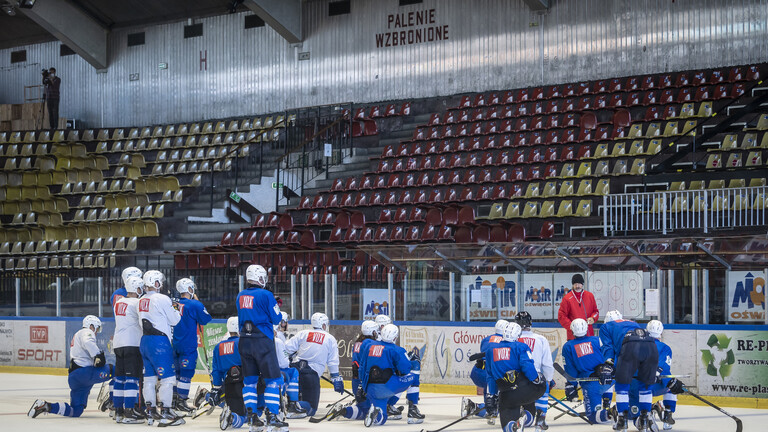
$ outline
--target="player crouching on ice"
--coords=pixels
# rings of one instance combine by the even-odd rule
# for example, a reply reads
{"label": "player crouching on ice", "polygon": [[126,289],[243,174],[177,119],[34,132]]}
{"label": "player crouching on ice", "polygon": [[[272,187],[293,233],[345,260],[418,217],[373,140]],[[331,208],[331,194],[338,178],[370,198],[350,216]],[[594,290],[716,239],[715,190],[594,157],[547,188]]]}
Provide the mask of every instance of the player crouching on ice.
{"label": "player crouching on ice", "polygon": [[[656,382],[649,387],[653,396],[663,396],[663,403],[660,401],[654,405],[652,414],[656,414],[663,425],[663,429],[667,430],[671,429],[675,422],[672,416],[676,408],[677,394],[683,393],[683,383],[675,378],[660,378],[660,376],[671,375],[672,353],[671,348],[666,344],[659,340],[664,329],[663,324],[657,320],[652,320],[647,324],[646,329],[649,335],[654,339],[658,352],[658,365]],[[630,386],[629,393],[630,414],[637,411],[633,408],[639,406],[639,393],[642,385],[638,380],[633,380]],[[638,425],[637,416],[634,422]]]}
{"label": "player crouching on ice", "polygon": [[80,417],[87,406],[88,396],[93,385],[111,379],[113,375],[113,365],[106,363],[104,352],[98,347],[95,336],[101,329],[101,321],[96,316],[88,315],[83,319],[83,328],[73,335],[71,347],[71,358],[68,377],[68,382],[70,389],[70,403],[50,403],[40,399],[36,400],[28,412],[28,417],[35,418],[43,413],[51,413],[69,417]]}
{"label": "player crouching on ice", "polygon": [[[588,324],[585,320],[579,318],[572,321],[570,327],[575,339],[568,341],[563,347],[562,354],[565,361],[565,370],[572,377],[578,378],[597,377],[602,381],[582,381],[581,385],[584,401],[586,416],[593,424],[600,423],[609,423],[608,410],[602,409],[601,397],[611,386],[610,366],[603,375],[604,359],[600,349],[600,342],[597,336],[587,336]],[[577,398],[579,382],[567,382],[565,389],[566,397],[570,402]]]}
{"label": "player crouching on ice", "polygon": [[544,377],[537,372],[535,366],[530,349],[525,343],[518,341],[522,331],[520,325],[513,322],[505,327],[503,341],[487,352],[485,362],[489,375],[489,379],[494,379],[499,390],[499,417],[503,432],[516,432],[522,430],[524,426],[523,406],[533,403],[543,395],[547,387]]}
{"label": "player crouching on ice", "polygon": [[473,413],[479,417],[483,417],[488,419],[488,424],[494,424],[498,406],[498,390],[494,381],[488,379],[488,375],[485,365],[485,357],[487,352],[499,343],[503,341],[503,336],[504,330],[509,323],[508,321],[501,319],[496,322],[494,327],[495,333],[484,338],[481,342],[479,352],[471,355],[468,360],[476,362],[470,373],[470,378],[475,385],[483,389],[484,403],[478,404],[466,397],[462,397],[461,412],[461,417],[465,417]]}
{"label": "player crouching on ice", "polygon": [[387,404],[390,398],[397,394],[410,389],[407,395],[408,405],[408,424],[414,424],[423,423],[424,415],[420,413],[417,406],[419,398],[418,386],[419,382],[420,360],[416,350],[412,351],[410,360],[406,355],[405,349],[395,344],[399,335],[399,329],[393,324],[387,324],[382,328],[379,341],[372,341],[367,346],[367,351],[361,354],[360,374],[361,385],[372,405],[364,419],[364,423],[366,427],[385,424],[387,420]]}

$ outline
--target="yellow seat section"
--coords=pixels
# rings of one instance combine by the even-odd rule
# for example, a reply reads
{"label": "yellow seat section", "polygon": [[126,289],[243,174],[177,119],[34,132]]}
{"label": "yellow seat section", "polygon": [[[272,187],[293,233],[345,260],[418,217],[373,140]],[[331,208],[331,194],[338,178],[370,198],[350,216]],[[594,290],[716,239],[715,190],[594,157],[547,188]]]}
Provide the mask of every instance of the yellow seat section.
{"label": "yellow seat section", "polygon": [[561,200],[557,213],[557,217],[571,217],[573,214],[572,201],[570,200],[563,200],[562,202]]}
{"label": "yellow seat section", "polygon": [[533,218],[538,217],[539,204],[533,201],[529,201],[524,204],[522,218]]}
{"label": "yellow seat section", "polygon": [[574,216],[583,217],[587,217],[591,216],[592,210],[591,211],[592,205],[592,201],[588,199],[580,201],[577,208],[574,213]]}
{"label": "yellow seat section", "polygon": [[500,219],[504,217],[504,211],[503,207],[504,207],[503,203],[499,202],[492,204],[489,212],[488,219]]}
{"label": "yellow seat section", "polygon": [[513,201],[508,203],[504,217],[507,219],[518,218],[519,218],[521,214],[520,211],[520,206],[519,202],[515,202]]}

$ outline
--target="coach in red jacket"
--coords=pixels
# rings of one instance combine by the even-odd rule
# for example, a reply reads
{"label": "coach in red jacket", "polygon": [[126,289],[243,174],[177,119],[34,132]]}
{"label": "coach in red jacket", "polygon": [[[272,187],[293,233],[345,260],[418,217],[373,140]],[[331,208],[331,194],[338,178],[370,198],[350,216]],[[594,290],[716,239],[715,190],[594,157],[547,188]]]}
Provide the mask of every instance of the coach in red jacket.
{"label": "coach in red jacket", "polygon": [[583,290],[584,279],[581,274],[575,274],[572,278],[572,290],[565,295],[560,305],[558,315],[558,321],[567,330],[567,340],[573,340],[574,336],[570,328],[572,321],[578,318],[586,320],[589,325],[588,327],[587,336],[594,336],[593,324],[599,319],[599,312],[593,294]]}

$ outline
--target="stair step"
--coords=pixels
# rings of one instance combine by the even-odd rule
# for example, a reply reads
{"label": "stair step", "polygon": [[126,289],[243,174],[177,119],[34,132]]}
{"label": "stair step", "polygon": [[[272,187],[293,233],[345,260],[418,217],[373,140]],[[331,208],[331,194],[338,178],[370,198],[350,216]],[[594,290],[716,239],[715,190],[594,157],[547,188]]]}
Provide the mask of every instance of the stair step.
{"label": "stair step", "polygon": [[208,232],[180,233],[176,233],[174,241],[179,241],[186,242],[184,241],[195,242],[203,242],[209,245],[212,244],[218,244],[221,239],[224,230],[217,232],[210,231]]}
{"label": "stair step", "polygon": [[237,230],[244,226],[247,226],[247,223],[188,223],[186,233],[203,233],[216,232],[221,233],[225,231],[232,231]]}

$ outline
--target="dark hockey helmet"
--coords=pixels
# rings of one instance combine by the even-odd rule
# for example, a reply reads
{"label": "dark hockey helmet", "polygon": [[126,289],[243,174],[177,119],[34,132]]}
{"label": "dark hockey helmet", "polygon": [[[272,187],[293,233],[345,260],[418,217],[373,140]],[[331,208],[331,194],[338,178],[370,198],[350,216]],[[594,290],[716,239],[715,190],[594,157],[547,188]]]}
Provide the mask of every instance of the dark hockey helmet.
{"label": "dark hockey helmet", "polygon": [[515,322],[519,324],[522,328],[531,327],[532,323],[532,318],[529,312],[525,311],[521,311],[516,314],[515,318]]}

